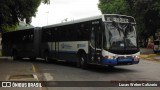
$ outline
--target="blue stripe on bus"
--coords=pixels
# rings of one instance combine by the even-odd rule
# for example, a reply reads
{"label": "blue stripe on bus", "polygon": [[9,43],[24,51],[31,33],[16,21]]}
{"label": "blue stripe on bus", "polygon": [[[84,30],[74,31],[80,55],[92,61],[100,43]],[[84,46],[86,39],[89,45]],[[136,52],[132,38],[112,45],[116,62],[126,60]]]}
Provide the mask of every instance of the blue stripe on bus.
{"label": "blue stripe on bus", "polygon": [[102,64],[107,65],[117,65],[117,59],[108,59],[104,58],[103,60],[102,58]]}
{"label": "blue stripe on bus", "polygon": [[133,61],[133,59],[132,58],[122,59],[111,59],[103,58],[102,60],[102,64],[107,65],[118,65],[120,63],[125,63],[129,62],[133,64],[137,64],[138,62],[137,61]]}

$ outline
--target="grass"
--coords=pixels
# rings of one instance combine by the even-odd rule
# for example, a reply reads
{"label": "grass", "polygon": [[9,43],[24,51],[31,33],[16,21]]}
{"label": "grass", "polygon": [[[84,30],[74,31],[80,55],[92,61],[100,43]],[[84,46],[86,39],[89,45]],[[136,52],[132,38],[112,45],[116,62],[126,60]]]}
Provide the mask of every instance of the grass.
{"label": "grass", "polygon": [[154,58],[156,57],[160,57],[160,54],[141,54],[140,57],[141,58],[145,60],[155,61],[160,62],[160,60]]}

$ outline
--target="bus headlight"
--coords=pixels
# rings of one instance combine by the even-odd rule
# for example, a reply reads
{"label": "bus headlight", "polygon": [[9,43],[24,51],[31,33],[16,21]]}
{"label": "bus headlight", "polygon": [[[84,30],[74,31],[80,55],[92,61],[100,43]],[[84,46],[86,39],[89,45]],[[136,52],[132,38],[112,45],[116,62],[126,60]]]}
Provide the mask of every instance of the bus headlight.
{"label": "bus headlight", "polygon": [[139,56],[134,56],[134,61],[139,61],[140,57],[139,59]]}
{"label": "bus headlight", "polygon": [[117,57],[113,56],[109,55],[110,56],[105,56],[105,58],[110,59],[115,59]]}

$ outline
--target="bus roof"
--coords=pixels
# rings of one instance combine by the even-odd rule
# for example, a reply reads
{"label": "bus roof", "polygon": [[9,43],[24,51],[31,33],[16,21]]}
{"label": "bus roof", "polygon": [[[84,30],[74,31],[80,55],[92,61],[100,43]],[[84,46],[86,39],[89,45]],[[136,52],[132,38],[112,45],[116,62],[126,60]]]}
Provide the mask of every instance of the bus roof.
{"label": "bus roof", "polygon": [[65,22],[60,23],[46,26],[43,26],[43,28],[47,28],[59,26],[72,24],[77,23],[88,21],[98,19],[102,19],[102,15],[97,15],[99,16],[95,16],[81,19],[71,21]]}
{"label": "bus roof", "polygon": [[124,15],[118,14],[103,14],[101,15],[95,16],[81,19],[71,21],[65,22],[60,23],[51,25],[43,26],[43,28],[57,27],[58,26],[67,25],[77,23],[84,22],[92,20],[101,19],[104,21],[106,20],[102,17],[105,16],[117,16],[130,18],[134,19],[135,22],[135,19],[131,16]]}

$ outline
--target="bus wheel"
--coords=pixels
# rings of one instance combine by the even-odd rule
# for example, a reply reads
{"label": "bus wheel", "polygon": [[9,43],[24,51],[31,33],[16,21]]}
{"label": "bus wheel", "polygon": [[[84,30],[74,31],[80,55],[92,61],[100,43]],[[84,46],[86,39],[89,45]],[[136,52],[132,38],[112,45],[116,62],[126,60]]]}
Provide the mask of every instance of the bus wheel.
{"label": "bus wheel", "polygon": [[50,54],[46,53],[44,58],[47,63],[50,62],[49,55]]}
{"label": "bus wheel", "polygon": [[12,53],[13,57],[13,59],[15,62],[18,58],[17,57],[17,51],[13,51],[13,55]]}
{"label": "bus wheel", "polygon": [[30,60],[36,60],[36,57],[30,57]]}
{"label": "bus wheel", "polygon": [[83,53],[81,56],[80,54],[79,60],[77,66],[83,69],[87,69],[87,64],[86,57]]}
{"label": "bus wheel", "polygon": [[114,70],[114,66],[110,65],[109,64],[108,69],[112,70],[113,68]]}
{"label": "bus wheel", "polygon": [[50,61],[48,57],[49,56],[45,56],[45,61],[48,62]]}

